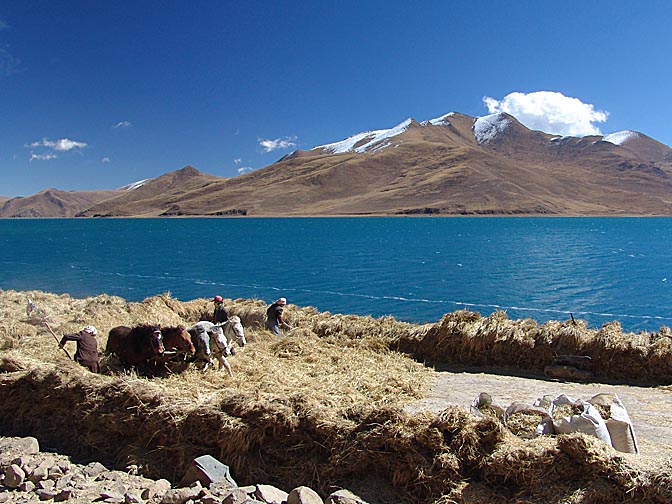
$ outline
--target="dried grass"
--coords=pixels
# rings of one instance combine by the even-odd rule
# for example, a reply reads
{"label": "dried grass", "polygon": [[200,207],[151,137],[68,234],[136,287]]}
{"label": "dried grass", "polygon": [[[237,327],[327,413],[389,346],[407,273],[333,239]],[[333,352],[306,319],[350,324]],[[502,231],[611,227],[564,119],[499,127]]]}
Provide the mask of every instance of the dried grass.
{"label": "dried grass", "polygon": [[500,311],[484,317],[477,313],[464,310],[446,314],[437,324],[420,326],[406,331],[399,331],[400,337],[393,343],[397,348],[429,362],[480,368],[532,373],[543,375],[545,366],[553,365],[554,358],[561,355],[579,355],[591,358],[591,371],[596,380],[616,381],[636,385],[668,385],[672,383],[672,333],[669,328],[662,327],[659,333],[624,333],[619,322],[606,323],[600,330],[588,328],[584,320],[548,321],[539,327],[534,320],[509,320],[504,312]]}
{"label": "dried grass", "polygon": [[511,432],[516,436],[528,439],[535,437],[535,432],[539,424],[544,417],[544,414],[534,411],[519,411],[506,416],[506,425]]}
{"label": "dried grass", "polygon": [[[232,357],[233,378],[219,371],[202,372],[189,367],[182,373],[151,379],[115,367],[112,360],[103,357],[103,374],[94,375],[68,359],[44,324],[47,319],[59,336],[92,322],[101,332],[99,346],[104,349],[107,331],[115,326],[152,322],[166,325],[191,324],[208,314],[212,305],[206,298],[182,302],[165,293],[134,304],[112,295],[80,299],[37,292],[0,291],[0,405],[0,422],[7,435],[35,435],[46,444],[86,460],[99,460],[117,468],[135,463],[145,475],[179,480],[192,458],[208,453],[228,464],[240,484],[267,482],[284,488],[306,484],[326,494],[336,486],[358,488],[366,480],[385,487],[396,502],[420,503],[479,502],[484,504],[535,502],[559,503],[622,502],[626,496],[637,496],[637,502],[660,503],[671,501],[669,476],[662,466],[639,467],[635,459],[621,457],[603,443],[579,435],[523,440],[508,432],[517,414],[508,416],[506,425],[494,416],[479,417],[455,406],[436,415],[404,413],[404,405],[423,396],[428,386],[429,370],[397,349],[412,343],[415,356],[427,350],[427,341],[434,341],[441,352],[466,352],[469,359],[479,360],[479,351],[493,357],[523,353],[519,363],[526,362],[526,352],[555,344],[548,328],[530,321],[509,321],[503,313],[484,318],[470,312],[447,314],[437,325],[413,326],[389,318],[378,319],[320,313],[313,308],[288,307],[287,318],[297,329],[279,339],[261,327],[266,306],[258,300],[227,300],[227,307],[244,321],[249,344]],[[37,308],[28,316],[24,310],[29,296]],[[614,346],[619,334],[602,335]],[[520,420],[518,434],[530,431]],[[563,326],[568,340],[574,329]],[[666,335],[655,341],[659,349]]]}

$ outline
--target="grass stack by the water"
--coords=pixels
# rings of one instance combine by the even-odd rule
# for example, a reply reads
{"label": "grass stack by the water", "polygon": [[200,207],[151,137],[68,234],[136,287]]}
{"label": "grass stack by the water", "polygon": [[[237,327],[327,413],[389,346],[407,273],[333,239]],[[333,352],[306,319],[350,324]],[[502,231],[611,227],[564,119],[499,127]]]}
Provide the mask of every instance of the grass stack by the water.
{"label": "grass stack by the water", "polygon": [[[383,318],[336,315],[290,305],[286,315],[295,329],[280,340],[262,328],[266,304],[257,300],[226,300],[229,310],[242,318],[249,344],[230,358],[233,379],[224,372],[189,370],[152,379],[121,370],[114,358],[102,355],[102,374],[96,376],[70,360],[44,325],[46,320],[59,337],[93,323],[99,330],[99,347],[104,350],[107,332],[114,326],[150,323],[191,325],[211,312],[212,303],[205,299],[181,302],[164,293],[137,303],[106,295],[83,299],[38,292],[0,291],[0,435],[35,435],[44,444],[83,459],[97,460],[119,467],[135,464],[148,476],[178,480],[192,458],[208,453],[229,465],[238,484],[273,483],[286,489],[305,484],[325,494],[337,487],[348,487],[375,502],[471,503],[534,502],[552,503],[643,502],[672,502],[672,484],[665,461],[619,453],[598,439],[579,434],[530,439],[524,426],[517,437],[498,416],[471,414],[464,406],[451,407],[439,413],[406,414],[404,407],[424,396],[431,372],[420,360],[475,366],[504,366],[535,373],[556,354],[583,354],[608,361],[592,371],[614,380],[628,379],[627,366],[637,367],[649,382],[669,383],[671,362],[669,330],[653,334],[623,334],[615,323],[600,330],[586,328],[582,322],[552,322],[539,326],[531,320],[512,321],[500,312],[488,317],[465,311],[448,314],[438,323],[420,326]],[[29,315],[25,309],[29,298],[36,307]]]}

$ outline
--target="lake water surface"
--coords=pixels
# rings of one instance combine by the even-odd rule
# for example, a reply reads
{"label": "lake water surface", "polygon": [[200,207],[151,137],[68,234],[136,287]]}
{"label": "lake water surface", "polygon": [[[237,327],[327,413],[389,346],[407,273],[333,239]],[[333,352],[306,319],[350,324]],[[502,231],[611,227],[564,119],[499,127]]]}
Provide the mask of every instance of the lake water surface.
{"label": "lake water surface", "polygon": [[268,302],[285,295],[292,304],[316,306],[321,311],[379,316],[388,315],[410,322],[436,322],[446,312],[466,308],[486,314],[504,309],[510,318],[532,318],[538,320],[582,318],[593,327],[618,319],[626,330],[653,330],[672,324],[672,218],[274,218],[166,219],[62,219],[0,220],[0,288],[68,293],[78,298],[107,292],[134,302],[166,291],[182,301],[219,294],[227,298],[258,298]]}

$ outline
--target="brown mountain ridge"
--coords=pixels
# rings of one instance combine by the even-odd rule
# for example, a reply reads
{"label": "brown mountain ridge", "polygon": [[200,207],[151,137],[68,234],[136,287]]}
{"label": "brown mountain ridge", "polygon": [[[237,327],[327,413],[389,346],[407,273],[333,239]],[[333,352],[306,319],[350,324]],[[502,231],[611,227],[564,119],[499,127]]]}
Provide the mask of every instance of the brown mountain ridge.
{"label": "brown mountain ridge", "polygon": [[[233,178],[216,177],[188,167],[148,181],[134,190],[102,191],[97,201],[74,200],[77,192],[67,193],[72,201],[63,203],[74,215],[84,217],[221,216],[232,215],[265,216],[425,215],[672,215],[672,149],[643,134],[629,131],[604,136],[560,137],[528,129],[509,114],[498,114],[475,118],[455,112],[437,119],[420,123],[410,118],[393,129],[363,133],[335,143],[295,152],[264,168]],[[0,206],[0,217],[56,217],[43,202],[47,194],[33,195],[32,207],[26,202],[19,213],[15,197]]]}

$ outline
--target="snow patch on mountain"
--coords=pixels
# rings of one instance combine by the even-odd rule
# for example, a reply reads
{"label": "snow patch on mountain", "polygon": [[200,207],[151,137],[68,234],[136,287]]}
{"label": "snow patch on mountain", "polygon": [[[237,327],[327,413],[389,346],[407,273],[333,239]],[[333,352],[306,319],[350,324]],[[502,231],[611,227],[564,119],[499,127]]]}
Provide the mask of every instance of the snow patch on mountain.
{"label": "snow patch on mountain", "polygon": [[423,126],[427,126],[429,124],[436,126],[449,126],[450,124],[449,120],[447,119],[455,115],[454,111],[449,113],[444,115],[440,117],[426,121],[424,121],[421,123]]}
{"label": "snow patch on mountain", "polygon": [[602,140],[609,142],[616,145],[621,145],[627,141],[635,139],[639,137],[639,133],[629,130],[625,130],[610,134],[603,137]]}
{"label": "snow patch on mountain", "polygon": [[377,151],[396,144],[388,140],[401,134],[407,130],[413,120],[409,118],[393,128],[365,132],[354,135],[342,141],[318,146],[311,150],[321,150],[326,153],[338,154],[341,153],[354,152],[361,153],[373,151]]}
{"label": "snow patch on mountain", "polygon": [[131,191],[137,189],[141,187],[146,183],[152,179],[142,179],[144,180],[137,181],[130,184],[124,186],[119,189],[122,190],[126,190]]}
{"label": "snow patch on mountain", "polygon": [[511,124],[511,120],[503,113],[497,113],[477,118],[474,123],[473,128],[475,138],[479,144],[492,142],[499,134],[505,131],[507,127]]}

